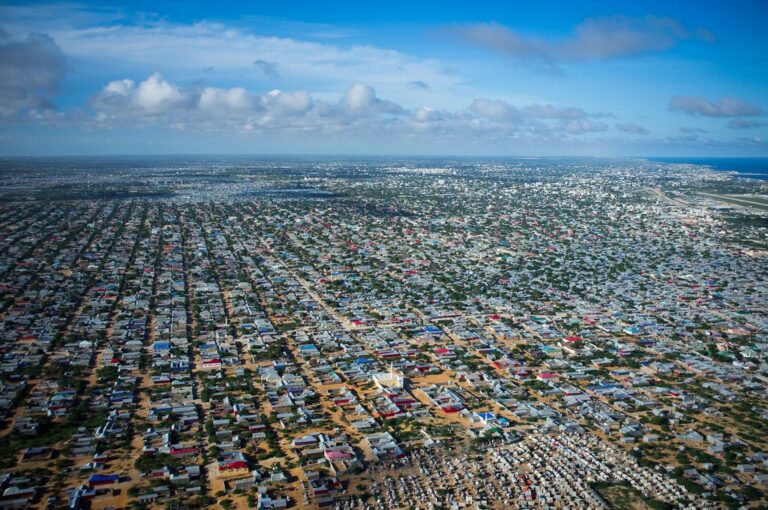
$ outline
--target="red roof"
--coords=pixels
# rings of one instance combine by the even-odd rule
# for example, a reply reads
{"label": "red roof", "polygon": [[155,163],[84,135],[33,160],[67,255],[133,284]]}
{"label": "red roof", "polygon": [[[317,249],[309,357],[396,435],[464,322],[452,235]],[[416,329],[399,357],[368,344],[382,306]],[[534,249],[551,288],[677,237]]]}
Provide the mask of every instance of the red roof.
{"label": "red roof", "polygon": [[220,465],[218,470],[233,470],[248,469],[247,463],[242,461],[234,461],[227,464]]}

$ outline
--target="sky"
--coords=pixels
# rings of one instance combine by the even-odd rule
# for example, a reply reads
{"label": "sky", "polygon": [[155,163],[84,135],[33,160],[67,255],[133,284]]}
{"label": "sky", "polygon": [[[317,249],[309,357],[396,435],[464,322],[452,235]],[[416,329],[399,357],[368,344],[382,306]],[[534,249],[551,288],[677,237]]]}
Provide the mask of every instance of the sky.
{"label": "sky", "polygon": [[391,0],[387,2],[317,1],[138,1],[102,2],[0,2],[0,156],[147,154],[307,154],[585,156],[768,156],[768,1],[537,1],[469,2]]}

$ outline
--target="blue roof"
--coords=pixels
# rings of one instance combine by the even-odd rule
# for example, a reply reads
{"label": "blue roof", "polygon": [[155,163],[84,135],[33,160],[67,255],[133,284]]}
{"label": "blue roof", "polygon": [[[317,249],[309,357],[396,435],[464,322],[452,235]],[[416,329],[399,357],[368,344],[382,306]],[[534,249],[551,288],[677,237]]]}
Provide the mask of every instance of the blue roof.
{"label": "blue roof", "polygon": [[119,480],[119,475],[110,475],[94,474],[88,479],[88,483],[107,482],[113,482]]}

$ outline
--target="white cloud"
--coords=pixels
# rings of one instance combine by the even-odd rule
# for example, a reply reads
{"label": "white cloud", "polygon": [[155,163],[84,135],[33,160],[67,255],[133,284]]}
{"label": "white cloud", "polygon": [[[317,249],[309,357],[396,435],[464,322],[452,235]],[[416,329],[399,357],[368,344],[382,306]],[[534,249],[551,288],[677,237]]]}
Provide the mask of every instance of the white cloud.
{"label": "white cloud", "polygon": [[66,54],[75,61],[104,70],[140,76],[150,70],[161,69],[164,76],[187,81],[199,79],[205,70],[217,77],[236,77],[240,83],[253,86],[280,79],[280,86],[311,83],[314,93],[331,93],[347,83],[361,82],[373,86],[401,102],[409,102],[417,93],[423,93],[423,88],[414,88],[413,83],[428,83],[434,95],[442,94],[446,103],[467,87],[462,76],[446,71],[446,63],[436,59],[418,57],[394,50],[368,45],[344,45],[344,40],[319,42],[267,35],[218,23],[202,22],[191,24],[177,24],[164,21],[154,21],[131,25],[116,23],[79,26],[68,26],[50,18],[47,30]]}
{"label": "white cloud", "polygon": [[343,100],[344,104],[350,111],[355,112],[365,110],[373,106],[376,100],[375,91],[370,87],[359,82],[354,84],[351,88],[346,91]]}
{"label": "white cloud", "polygon": [[345,92],[341,102],[342,106],[347,113],[354,116],[367,115],[375,113],[401,114],[405,111],[402,107],[390,101],[383,100],[378,98],[374,89],[367,85],[357,82]]}
{"label": "white cloud", "polygon": [[174,85],[165,80],[156,72],[146,80],[140,83],[135,91],[134,100],[139,107],[149,112],[157,112],[174,109],[185,102],[185,95]]}
{"label": "white cloud", "polygon": [[191,86],[181,87],[155,73],[138,83],[128,80],[118,80],[108,83],[90,102],[90,106],[95,112],[95,120],[103,126],[130,125],[151,123],[192,130],[192,125],[207,130],[249,129],[272,127],[278,129],[305,129],[318,130],[335,129],[354,122],[357,118],[403,115],[407,112],[394,103],[380,99],[372,87],[359,83],[352,85],[336,103],[317,100],[307,91],[284,91],[275,89],[260,95],[252,93],[241,87],[223,88]]}
{"label": "white cloud", "polygon": [[515,107],[501,100],[491,100],[483,98],[477,98],[472,103],[470,107],[470,111],[477,116],[483,118],[496,121],[515,121],[521,117],[521,112]]}
{"label": "white cloud", "polygon": [[133,110],[142,112],[149,115],[159,115],[165,113],[172,112],[189,105],[194,99],[189,91],[182,91],[174,84],[167,81],[158,73],[154,73],[145,80],[137,84],[131,80],[126,79],[113,81],[107,84],[95,100],[94,105],[103,112],[108,110],[121,111],[125,113]]}
{"label": "white cloud", "polygon": [[584,109],[537,103],[518,107],[501,100],[477,98],[465,109],[452,112],[427,106],[407,109],[396,103],[379,97],[373,87],[359,82],[353,84],[334,101],[319,99],[302,90],[291,91],[273,90],[260,95],[240,87],[222,88],[176,85],[156,73],[138,83],[128,80],[111,81],[89,103],[94,112],[93,121],[102,127],[155,124],[177,129],[191,130],[257,132],[316,132],[337,133],[343,131],[354,134],[384,132],[401,134],[404,139],[416,133],[429,133],[458,138],[472,134],[497,137],[527,135],[545,137],[582,134],[603,131],[608,127],[592,118],[603,115],[587,113]]}
{"label": "white cloud", "polygon": [[109,83],[107,85],[104,89],[104,92],[108,94],[114,94],[120,96],[128,96],[132,92],[135,87],[135,81],[128,79],[121,80],[116,80]]}
{"label": "white cloud", "polygon": [[207,87],[200,92],[199,102],[199,106],[201,110],[213,112],[219,112],[223,110],[240,111],[244,111],[253,108],[254,100],[250,94],[243,88],[239,87],[228,89],[224,89]]}
{"label": "white cloud", "polygon": [[412,118],[414,122],[421,123],[426,123],[443,121],[452,118],[452,115],[448,112],[443,111],[428,107],[419,107],[413,114]]}
{"label": "white cloud", "polygon": [[314,107],[314,101],[310,94],[305,91],[287,92],[283,92],[279,90],[272,90],[263,97],[262,101],[267,110],[284,115],[300,115],[308,112]]}

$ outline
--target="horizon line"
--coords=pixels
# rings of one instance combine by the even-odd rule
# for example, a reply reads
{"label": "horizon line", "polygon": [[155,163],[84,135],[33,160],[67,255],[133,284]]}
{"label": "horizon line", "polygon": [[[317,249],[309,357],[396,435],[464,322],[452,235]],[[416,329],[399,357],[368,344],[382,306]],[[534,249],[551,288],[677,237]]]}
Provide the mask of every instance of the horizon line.
{"label": "horizon line", "polygon": [[467,158],[510,159],[576,159],[633,160],[672,159],[768,159],[768,155],[762,156],[721,156],[685,155],[680,156],[660,155],[626,155],[606,156],[584,155],[549,155],[545,156],[527,155],[459,154],[387,154],[365,153],[181,153],[169,152],[160,153],[70,154],[30,155],[0,155],[0,160],[25,159],[82,158],[121,158],[144,157],[259,157],[266,158],[270,157],[319,158],[368,158],[383,159],[432,158],[447,159],[456,158],[463,159]]}

